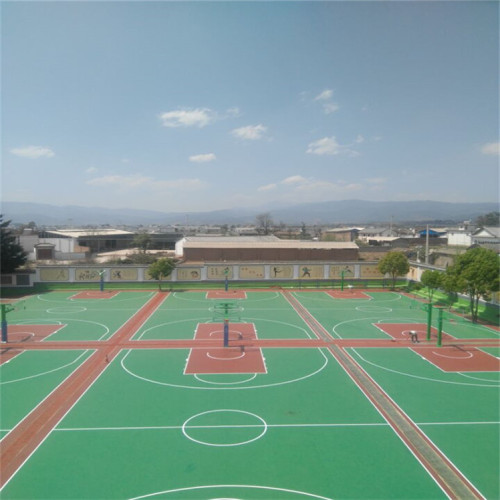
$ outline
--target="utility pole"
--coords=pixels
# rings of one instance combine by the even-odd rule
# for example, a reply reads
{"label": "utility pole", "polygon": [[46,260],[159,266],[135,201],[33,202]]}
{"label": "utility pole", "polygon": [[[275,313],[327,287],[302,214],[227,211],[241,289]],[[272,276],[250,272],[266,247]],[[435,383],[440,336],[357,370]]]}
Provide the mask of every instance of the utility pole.
{"label": "utility pole", "polygon": [[429,262],[429,226],[427,223],[426,230],[426,235],[425,254],[425,264],[428,264]]}

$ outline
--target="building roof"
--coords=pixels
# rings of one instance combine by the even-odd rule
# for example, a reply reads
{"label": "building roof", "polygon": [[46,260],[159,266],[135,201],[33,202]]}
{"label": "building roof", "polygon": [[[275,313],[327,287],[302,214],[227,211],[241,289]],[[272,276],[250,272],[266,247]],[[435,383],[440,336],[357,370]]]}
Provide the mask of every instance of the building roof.
{"label": "building roof", "polygon": [[325,233],[343,233],[347,232],[358,231],[359,233],[359,228],[347,227],[343,227],[345,228],[333,228],[322,231]]}
{"label": "building roof", "polygon": [[69,230],[45,230],[45,233],[64,237],[73,238],[85,237],[94,236],[109,236],[130,235],[134,235],[134,233],[128,231],[112,229],[71,229]]}
{"label": "building roof", "polygon": [[261,236],[263,235],[243,236],[235,236],[205,235],[203,236],[189,236],[184,238],[185,243],[194,243],[198,242],[211,244],[215,242],[230,243],[248,243],[282,241],[274,235],[269,235]]}
{"label": "building roof", "polygon": [[474,230],[473,236],[479,236],[481,232],[482,233],[488,233],[480,236],[489,237],[487,236],[494,238],[499,238],[500,236],[500,227],[490,226],[485,227],[479,228],[475,231]]}
{"label": "building roof", "polygon": [[359,249],[357,244],[350,242],[336,242],[285,240],[251,241],[242,241],[242,238],[223,238],[224,242],[219,240],[213,241],[213,239],[201,241],[191,241],[188,239],[184,244],[184,248],[239,248],[243,249],[260,248],[273,248],[278,249],[282,248],[314,249]]}

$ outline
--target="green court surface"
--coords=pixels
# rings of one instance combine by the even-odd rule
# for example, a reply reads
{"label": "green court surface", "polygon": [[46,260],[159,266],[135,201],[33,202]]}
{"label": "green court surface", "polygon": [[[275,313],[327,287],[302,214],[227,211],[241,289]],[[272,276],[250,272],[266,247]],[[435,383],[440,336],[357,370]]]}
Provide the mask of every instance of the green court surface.
{"label": "green court surface", "polygon": [[[260,347],[266,373],[208,373],[184,374],[192,349],[166,344],[139,349],[126,344],[0,491],[1,499],[278,499],[439,499],[449,497],[326,347],[302,347],[286,341],[304,342],[318,337],[281,292],[272,290],[247,292],[245,299],[238,299],[240,322],[253,323],[258,339],[284,341],[277,347]],[[370,343],[344,349],[486,499],[500,498],[499,478],[500,372],[446,372],[412,350],[410,343],[396,347],[373,346],[373,342],[391,340],[375,323],[426,323],[426,314],[412,299],[394,292],[366,292],[367,299],[338,299],[322,291],[292,293],[333,339],[363,339]],[[65,326],[42,341],[55,344],[58,350],[26,350],[0,366],[0,426],[3,438],[71,374],[94,355],[95,349],[82,349],[84,341],[111,342],[116,331],[156,294],[150,291],[122,292],[109,299],[73,299],[74,293],[53,292],[29,298],[8,316],[9,325],[59,324]],[[134,342],[172,340],[192,341],[198,324],[213,323],[215,301],[198,292],[171,292],[132,334]],[[499,339],[498,331],[448,315],[442,329],[457,339]],[[498,358],[499,347],[492,345],[481,349]]]}

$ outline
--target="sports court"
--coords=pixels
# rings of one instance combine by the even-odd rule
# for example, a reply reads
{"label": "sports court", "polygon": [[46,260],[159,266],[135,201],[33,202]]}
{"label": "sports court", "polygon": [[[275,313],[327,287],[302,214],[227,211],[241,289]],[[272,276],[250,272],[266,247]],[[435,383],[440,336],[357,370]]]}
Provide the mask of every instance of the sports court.
{"label": "sports court", "polygon": [[317,291],[263,290],[158,292],[154,291],[54,292],[23,298],[8,315],[9,342],[1,344],[0,386],[1,390],[0,455],[2,466],[1,499],[244,499],[499,498],[500,331],[493,326],[476,324],[445,310],[441,326],[434,315],[429,326],[423,304],[402,293],[386,291]]}

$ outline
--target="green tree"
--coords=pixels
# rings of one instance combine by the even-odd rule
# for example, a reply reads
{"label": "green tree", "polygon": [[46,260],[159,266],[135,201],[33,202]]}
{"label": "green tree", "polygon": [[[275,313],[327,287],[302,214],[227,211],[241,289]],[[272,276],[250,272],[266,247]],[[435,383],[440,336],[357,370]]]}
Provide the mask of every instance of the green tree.
{"label": "green tree", "polygon": [[496,211],[497,212],[491,212],[484,215],[478,216],[475,222],[476,226],[485,227],[491,226],[495,227],[500,225],[500,212]]}
{"label": "green tree", "polygon": [[499,290],[499,280],[500,270],[499,259],[495,251],[480,247],[476,247],[457,257],[454,264],[447,269],[444,279],[444,285],[446,290],[450,292],[461,293],[467,294],[469,298],[471,317],[473,322],[477,322],[478,317],[479,299],[490,300],[491,293]]}
{"label": "green tree", "polygon": [[162,291],[161,284],[161,280],[167,277],[171,274],[175,267],[175,262],[173,259],[165,258],[160,258],[149,266],[148,270],[149,274],[153,279],[158,280],[159,290]]}
{"label": "green tree", "polygon": [[0,225],[1,255],[1,272],[5,274],[14,272],[18,268],[26,263],[27,259],[27,255],[20,244],[16,242],[16,237],[9,228],[10,220],[3,222],[3,215],[0,214]]}
{"label": "green tree", "polygon": [[146,249],[150,248],[152,242],[152,238],[150,234],[143,232],[141,233],[136,234],[133,240],[133,245],[139,248],[142,252],[142,253],[146,253]]}
{"label": "green tree", "polygon": [[421,283],[427,288],[428,297],[430,302],[432,302],[433,297],[436,290],[442,286],[443,276],[442,272],[434,270],[427,270],[422,273],[421,279]]}
{"label": "green tree", "polygon": [[378,270],[383,274],[390,274],[392,281],[392,289],[394,289],[397,276],[405,276],[409,271],[409,263],[408,259],[404,253],[396,251],[391,251],[386,254],[378,263]]}

